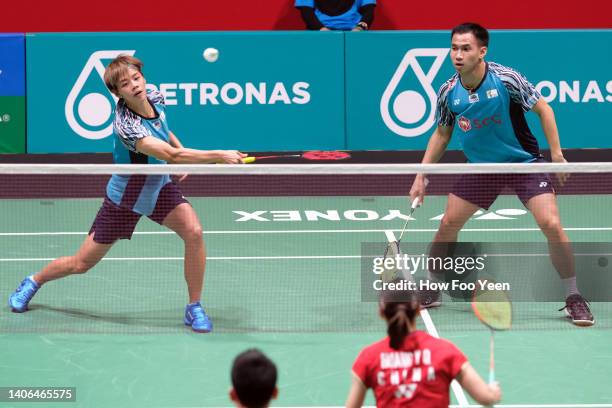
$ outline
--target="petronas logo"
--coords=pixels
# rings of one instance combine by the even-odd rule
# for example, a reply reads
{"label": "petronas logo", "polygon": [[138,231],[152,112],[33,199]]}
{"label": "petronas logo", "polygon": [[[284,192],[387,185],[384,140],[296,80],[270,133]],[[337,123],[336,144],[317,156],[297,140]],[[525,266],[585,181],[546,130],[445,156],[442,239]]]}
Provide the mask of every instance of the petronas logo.
{"label": "petronas logo", "polygon": [[65,105],[65,114],[67,122],[73,131],[83,138],[96,140],[110,136],[112,132],[112,111],[117,99],[106,87],[103,80],[105,68],[103,60],[111,60],[122,54],[133,56],[136,50],[105,50],[93,52],[90,56],[67,97]]}
{"label": "petronas logo", "polygon": [[[380,103],[380,112],[385,125],[393,132],[404,137],[414,137],[422,135],[434,125],[435,119],[435,109],[437,96],[432,84],[444,61],[449,51],[449,48],[417,48],[407,51],[392,77],[383,94]],[[406,76],[414,77],[420,85],[420,89],[403,89],[401,85]],[[434,57],[434,61],[426,73],[418,60],[422,57]]]}

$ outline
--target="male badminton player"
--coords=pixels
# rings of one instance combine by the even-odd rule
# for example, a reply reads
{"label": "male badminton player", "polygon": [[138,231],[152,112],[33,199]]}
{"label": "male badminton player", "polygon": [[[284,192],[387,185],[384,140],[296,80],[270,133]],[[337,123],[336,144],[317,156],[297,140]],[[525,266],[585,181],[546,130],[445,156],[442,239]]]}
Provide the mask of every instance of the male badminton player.
{"label": "male badminton player", "polygon": [[[130,239],[141,216],[145,216],[177,233],[184,240],[184,276],[187,283],[189,301],[185,310],[184,323],[197,332],[210,332],[213,327],[212,322],[205,312],[200,302],[206,258],[201,225],[197,215],[178,187],[168,175],[112,175],[107,185],[105,198],[86,239],[75,255],[56,259],[34,275],[26,277],[9,299],[9,305],[14,312],[26,312],[31,299],[40,287],[50,281],[74,274],[85,273],[101,260],[118,239]],[[240,164],[246,155],[235,150],[217,151],[206,151],[184,148],[177,137],[168,128],[164,98],[160,93],[146,91],[146,82],[142,72],[143,63],[134,57],[122,55],[113,60],[105,70],[104,79],[109,90],[119,98],[113,123],[114,137],[114,163],[126,164],[207,163]]]}
{"label": "male badminton player", "polygon": [[[452,29],[450,57],[457,72],[439,89],[436,116],[438,125],[429,141],[422,163],[435,163],[440,159],[448,144],[455,124],[460,128],[459,137],[465,154],[471,163],[529,163],[543,161],[537,141],[528,126],[523,113],[531,110],[538,115],[551,152],[552,162],[565,163],[553,111],[530,82],[517,71],[502,65],[484,60],[488,50],[489,32],[483,27],[474,23],[464,23]],[[445,213],[433,241],[432,256],[445,256],[435,251],[448,246],[440,243],[456,242],[459,232],[468,219],[480,208],[489,209],[504,187],[512,189],[530,212],[548,240],[551,259],[566,288],[565,312],[577,326],[589,326],[595,323],[587,302],[577,289],[573,255],[570,242],[561,224],[555,194],[551,180],[547,174],[487,175],[465,174],[457,183],[449,195]],[[425,194],[425,175],[418,174],[409,193],[412,200]],[[439,292],[425,294],[422,301],[422,307],[438,306],[440,302]],[[558,174],[559,182],[564,183],[566,175]]]}
{"label": "male badminton player", "polygon": [[448,407],[450,402],[449,391],[451,382],[456,379],[467,392],[479,403],[486,406],[492,405],[501,399],[501,390],[496,383],[486,384],[459,349],[449,341],[434,337],[425,332],[416,329],[416,318],[419,313],[419,306],[415,296],[406,291],[387,291],[382,294],[380,305],[380,315],[386,320],[388,336],[368,346],[362,350],[355,361],[352,369],[353,379],[346,404],[346,408],[356,408],[362,406],[368,387],[373,390],[377,407]]}

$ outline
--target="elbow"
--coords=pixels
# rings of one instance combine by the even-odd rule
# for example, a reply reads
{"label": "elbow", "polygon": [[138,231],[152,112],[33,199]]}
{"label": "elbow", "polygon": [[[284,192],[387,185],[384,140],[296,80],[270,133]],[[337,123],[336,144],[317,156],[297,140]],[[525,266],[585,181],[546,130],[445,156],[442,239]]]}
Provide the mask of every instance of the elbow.
{"label": "elbow", "polygon": [[451,138],[451,134],[439,134],[439,142],[442,146],[445,150],[446,148],[450,142]]}
{"label": "elbow", "polygon": [[184,158],[183,151],[184,150],[175,148],[168,152],[167,153],[163,159],[164,160],[169,164],[179,164],[183,163]]}
{"label": "elbow", "polygon": [[498,402],[500,401],[492,396],[489,396],[489,397],[478,399],[477,402],[483,406],[492,406]]}
{"label": "elbow", "polygon": [[484,406],[491,406],[499,402],[501,398],[500,399],[500,394],[494,390],[489,386],[487,392],[483,393],[482,394],[477,396],[473,396],[476,401],[480,404]]}
{"label": "elbow", "polygon": [[548,104],[547,104],[543,106],[540,113],[540,116],[545,117],[554,117],[554,112],[552,107]]}
{"label": "elbow", "polygon": [[536,104],[536,109],[534,109],[534,110],[538,116],[543,119],[546,118],[554,118],[554,111],[552,107],[542,99]]}

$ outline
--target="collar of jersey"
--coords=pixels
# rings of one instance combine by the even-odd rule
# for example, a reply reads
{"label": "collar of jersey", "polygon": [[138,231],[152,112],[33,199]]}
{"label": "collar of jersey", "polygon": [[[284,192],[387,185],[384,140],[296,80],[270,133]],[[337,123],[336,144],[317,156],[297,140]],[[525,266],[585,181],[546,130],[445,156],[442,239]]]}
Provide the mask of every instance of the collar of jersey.
{"label": "collar of jersey", "polygon": [[149,98],[147,96],[147,100],[152,108],[155,114],[155,116],[150,118],[145,117],[139,114],[134,111],[126,104],[125,105],[126,108],[133,114],[145,120],[154,120],[159,118],[159,113],[152,102],[151,102]]}
{"label": "collar of jersey", "polygon": [[485,60],[485,72],[482,79],[481,80],[477,86],[473,89],[469,89],[466,87],[464,85],[461,78],[461,75],[459,75],[459,81],[462,87],[469,93],[476,93],[478,89],[479,89],[486,79],[488,74],[489,66],[487,62]]}

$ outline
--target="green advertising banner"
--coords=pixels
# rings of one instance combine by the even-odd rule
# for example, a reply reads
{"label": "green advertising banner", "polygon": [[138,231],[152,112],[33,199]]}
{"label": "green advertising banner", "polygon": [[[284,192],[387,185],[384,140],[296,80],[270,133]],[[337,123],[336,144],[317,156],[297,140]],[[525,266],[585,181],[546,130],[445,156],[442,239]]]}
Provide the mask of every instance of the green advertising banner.
{"label": "green advertising banner", "polygon": [[[342,33],[277,32],[207,33],[109,33],[27,34],[28,122],[28,153],[80,152],[106,152],[112,150],[112,114],[117,99],[105,88],[102,78],[105,66],[120,53],[132,55],[144,61],[144,72],[149,87],[160,90],[166,97],[169,126],[187,147],[207,149],[230,148],[250,151],[265,150],[335,149],[344,145],[344,59]],[[215,63],[204,59],[205,49],[218,49],[219,55]]]}
{"label": "green advertising banner", "polygon": [[[355,150],[380,149],[398,150],[403,149],[423,150],[435,128],[435,107],[438,88],[455,73],[449,57],[450,45],[450,32],[431,31],[411,32],[386,32],[346,33],[346,84],[347,148]],[[554,109],[563,148],[612,148],[612,133],[608,130],[601,131],[602,119],[612,117],[612,55],[609,48],[612,43],[612,30],[572,31],[492,31],[487,59],[513,68],[526,76]],[[531,129],[538,139],[541,148],[547,147],[537,115],[528,112],[526,116]],[[460,149],[454,136],[448,149]]]}
{"label": "green advertising banner", "polygon": [[25,153],[25,132],[25,97],[21,96],[0,96],[0,154],[7,153]]}
{"label": "green advertising banner", "polygon": [[[116,100],[103,85],[102,76],[107,63],[121,53],[133,55],[145,61],[144,71],[149,87],[160,90],[166,96],[170,126],[187,146],[206,149],[235,148],[250,151],[311,150],[315,149],[388,150],[424,150],[435,127],[435,107],[438,89],[454,72],[449,56],[451,34],[447,31],[416,31],[412,32],[311,33],[303,32],[146,33],[31,34],[27,36],[28,118],[28,152],[104,152],[112,150],[112,114]],[[612,114],[612,54],[609,50],[612,39],[612,30],[538,31],[492,31],[487,60],[510,66],[526,76],[554,109],[563,148],[612,148],[611,133],[594,127]],[[526,118],[542,149],[547,147],[537,115],[527,112]],[[209,47],[220,51],[217,62],[208,62],[203,54]],[[448,148],[461,149],[455,136]],[[566,54],[569,48],[574,50],[570,59]]]}
{"label": "green advertising banner", "polygon": [[0,34],[0,154],[9,153],[25,153],[25,38],[23,34],[15,33]]}

